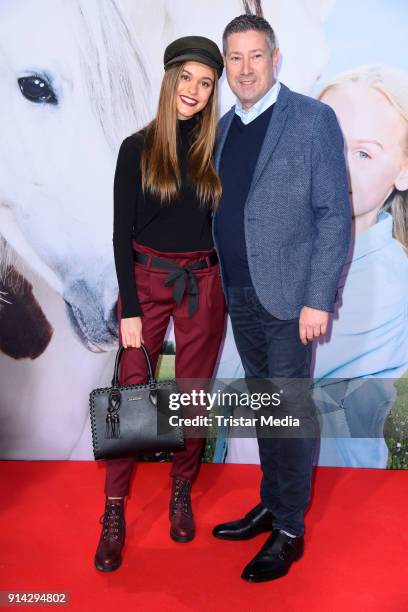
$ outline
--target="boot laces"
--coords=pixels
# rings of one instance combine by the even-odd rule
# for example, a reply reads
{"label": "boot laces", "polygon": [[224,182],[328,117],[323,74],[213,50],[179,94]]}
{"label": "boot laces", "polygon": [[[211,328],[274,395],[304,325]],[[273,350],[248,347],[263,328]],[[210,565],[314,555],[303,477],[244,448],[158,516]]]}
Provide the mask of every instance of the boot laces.
{"label": "boot laces", "polygon": [[190,491],[191,485],[190,481],[185,481],[176,479],[175,483],[175,487],[173,501],[173,513],[179,511],[189,514],[190,510]]}
{"label": "boot laces", "polygon": [[119,540],[119,530],[121,515],[121,504],[111,503],[107,503],[104,514],[100,518],[100,522],[103,526],[103,540]]}

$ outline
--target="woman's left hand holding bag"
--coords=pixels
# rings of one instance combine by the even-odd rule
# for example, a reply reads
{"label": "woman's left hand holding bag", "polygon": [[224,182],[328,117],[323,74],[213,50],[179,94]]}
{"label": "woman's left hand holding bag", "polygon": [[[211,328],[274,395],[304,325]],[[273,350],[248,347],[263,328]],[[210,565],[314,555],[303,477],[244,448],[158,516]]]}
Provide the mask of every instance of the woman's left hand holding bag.
{"label": "woman's left hand holding bag", "polygon": [[121,333],[122,343],[125,349],[126,348],[130,347],[135,348],[140,348],[142,341],[143,343],[142,326],[142,321],[141,317],[131,317],[127,318],[122,318],[121,323]]}

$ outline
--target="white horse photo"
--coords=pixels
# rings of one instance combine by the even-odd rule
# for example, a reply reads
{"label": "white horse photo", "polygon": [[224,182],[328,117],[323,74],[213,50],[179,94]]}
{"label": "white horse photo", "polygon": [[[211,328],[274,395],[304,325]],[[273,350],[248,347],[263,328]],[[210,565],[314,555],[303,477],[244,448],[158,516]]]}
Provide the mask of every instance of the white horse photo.
{"label": "white horse photo", "polygon": [[[214,0],[195,2],[158,0],[153,3],[121,0],[2,0],[0,4],[0,329],[0,458],[91,458],[87,397],[93,387],[107,384],[117,339],[116,303],[117,286],[112,249],[112,187],[117,151],[123,138],[143,126],[155,114],[164,46],[179,35],[194,34],[209,36],[221,44],[222,31],[228,21],[245,11],[262,12],[276,28],[283,52],[282,79],[302,92],[311,88],[327,58],[321,23],[333,2],[327,0],[251,1],[227,0],[221,3]],[[221,112],[234,102],[222,77]],[[303,48],[308,48],[308,66],[303,65]],[[296,62],[289,61],[296,52],[300,54]]]}
{"label": "white horse photo", "polygon": [[[16,332],[13,337],[19,346],[8,346],[7,355],[1,357],[1,455],[8,457],[63,458],[71,456],[87,426],[87,397],[89,390],[104,378],[104,384],[109,380],[104,369],[111,361],[112,353],[97,355],[90,353],[113,349],[117,341],[116,304],[117,290],[112,253],[112,187],[116,153],[121,140],[148,121],[151,102],[149,76],[134,33],[116,4],[108,0],[39,0],[34,3],[26,0],[7,0],[0,5],[0,81],[2,90],[0,115],[2,123],[0,153],[0,216],[2,283],[2,328],[10,321],[19,326],[13,315],[17,310],[15,286],[9,287],[10,265],[15,266],[33,284],[35,297],[55,334],[44,352],[33,361],[12,359],[22,356],[21,339]],[[33,344],[39,317],[26,329],[25,345]],[[79,455],[91,457],[89,436],[85,434],[85,444]],[[27,324],[23,315],[20,325]]]}
{"label": "white horse photo", "polygon": [[59,0],[7,0],[0,5],[1,83],[2,91],[0,106],[3,145],[0,149],[1,233],[7,244],[61,295],[67,304],[67,312],[77,334],[90,349],[96,351],[109,349],[117,338],[114,311],[117,294],[111,249],[113,159],[122,138],[145,123],[148,117],[149,81],[136,41],[114,3],[106,0],[67,1]]}

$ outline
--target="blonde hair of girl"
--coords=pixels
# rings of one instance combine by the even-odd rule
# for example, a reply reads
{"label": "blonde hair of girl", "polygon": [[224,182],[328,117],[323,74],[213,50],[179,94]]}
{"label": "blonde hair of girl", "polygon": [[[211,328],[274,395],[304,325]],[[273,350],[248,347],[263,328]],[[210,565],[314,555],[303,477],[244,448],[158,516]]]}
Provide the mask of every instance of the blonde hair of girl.
{"label": "blonde hair of girl", "polygon": [[[338,75],[324,87],[317,98],[321,99],[327,91],[340,85],[356,83],[375,89],[382,94],[398,112],[406,123],[405,145],[403,153],[408,159],[408,72],[384,65],[363,65]],[[407,251],[408,249],[408,180],[406,182],[404,173],[403,189],[395,187],[384,203],[383,208],[390,211],[393,217],[394,236]],[[406,173],[408,179],[408,169]]]}

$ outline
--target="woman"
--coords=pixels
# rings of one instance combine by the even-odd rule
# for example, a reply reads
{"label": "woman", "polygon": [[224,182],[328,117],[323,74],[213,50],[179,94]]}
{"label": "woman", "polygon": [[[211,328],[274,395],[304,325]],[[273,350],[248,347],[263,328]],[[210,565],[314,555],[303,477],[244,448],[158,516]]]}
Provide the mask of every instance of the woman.
{"label": "woman", "polygon": [[396,396],[392,379],[401,377],[408,368],[408,72],[381,65],[365,65],[341,74],[325,86],[319,97],[335,111],[344,135],[350,183],[350,198],[353,211],[354,229],[352,249],[340,280],[339,291],[341,298],[339,310],[333,315],[329,339],[317,345],[314,376],[320,380],[324,391],[316,395],[316,400],[327,413],[325,419],[329,435],[322,437],[319,464],[355,467],[386,468],[389,451],[383,437],[383,426]]}
{"label": "woman", "polygon": [[[170,318],[173,317],[176,345],[175,378],[211,378],[215,366],[225,322],[225,305],[211,230],[211,213],[221,195],[221,186],[212,161],[217,119],[217,81],[223,71],[223,60],[217,45],[206,38],[196,36],[179,38],[167,47],[164,56],[165,73],[160,94],[157,116],[146,129],[125,139],[120,148],[114,183],[114,252],[120,294],[118,304],[121,341],[126,350],[122,360],[120,384],[136,384],[146,381],[146,369],[143,354],[138,348],[144,341],[155,368]],[[125,534],[124,503],[135,462],[134,457],[107,461],[105,492],[107,497],[102,530],[94,563],[100,571],[112,571],[120,566]],[[175,454],[171,471],[172,487],[170,502],[170,535],[177,543],[193,540],[195,532],[190,496],[191,486],[198,472],[204,440],[197,438],[187,438],[184,450]]]}

